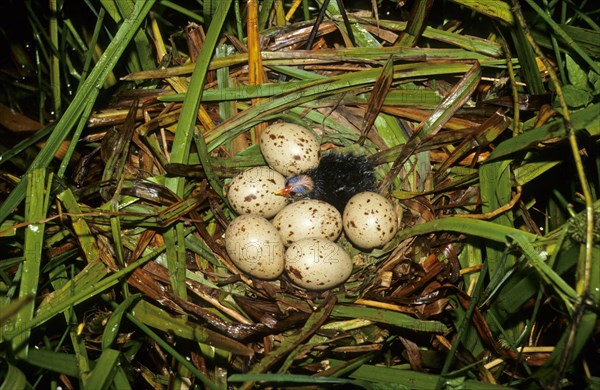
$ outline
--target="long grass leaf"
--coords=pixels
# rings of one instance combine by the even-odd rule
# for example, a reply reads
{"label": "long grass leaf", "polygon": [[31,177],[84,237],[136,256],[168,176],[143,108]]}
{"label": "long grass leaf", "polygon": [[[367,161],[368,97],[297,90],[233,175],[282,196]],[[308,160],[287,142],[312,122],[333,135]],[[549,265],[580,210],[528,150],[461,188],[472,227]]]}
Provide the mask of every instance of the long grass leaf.
{"label": "long grass leaf", "polygon": [[[353,48],[325,49],[308,51],[304,50],[294,50],[282,52],[266,51],[261,52],[262,61],[265,66],[271,67],[275,66],[336,63],[342,61],[350,61],[360,63],[367,61],[385,62],[391,55],[394,60],[417,61],[431,61],[478,60],[482,66],[503,66],[506,62],[487,55],[479,54],[472,51],[460,49],[416,48],[390,47],[378,47],[376,48]],[[164,70],[142,71],[125,76],[121,80],[133,81],[155,78],[164,78],[189,74],[195,69],[195,64],[170,67]],[[243,64],[248,62],[248,53],[240,53],[221,58],[214,58],[209,64],[209,70],[215,70],[223,67]],[[315,79],[322,78],[324,76],[314,73],[309,77],[306,71],[300,71],[296,69],[293,74],[304,75],[301,79]]]}
{"label": "long grass leaf", "polygon": [[[399,368],[387,367],[364,364],[349,375],[353,378],[368,381],[374,386],[379,389],[390,388],[408,388],[418,390],[429,390],[434,388],[441,376],[432,374],[400,369]],[[448,386],[453,386],[458,385],[462,388],[470,390],[493,390],[506,389],[508,387],[484,383],[470,379],[461,377],[453,379],[451,378],[445,379]],[[343,362],[339,360],[331,359],[332,366],[337,366]],[[378,388],[376,384],[382,384]]]}
{"label": "long grass leaf", "polygon": [[33,366],[45,369],[54,372],[76,378],[80,377],[80,372],[75,355],[62,352],[56,352],[43,349],[32,349],[25,361]]}
{"label": "long grass leaf", "polygon": [[509,24],[514,24],[514,17],[511,11],[510,6],[507,2],[500,0],[450,0],[456,3],[460,4],[486,16],[498,19]]}
{"label": "long grass leaf", "polygon": [[[479,171],[479,178],[482,207],[482,213],[490,213],[509,203],[512,198],[512,193],[511,189],[512,183],[512,173],[510,169],[510,161],[505,160],[484,164]],[[486,246],[486,257],[490,275],[495,275],[498,273],[504,273],[505,269],[499,269],[500,261],[504,254],[503,244],[500,245],[495,244]],[[489,221],[508,227],[514,226],[513,216],[511,210],[507,210]],[[509,268],[513,266],[515,260],[513,256],[509,256],[505,266]]]}
{"label": "long grass leaf", "polygon": [[317,377],[305,375],[283,374],[233,374],[228,379],[229,382],[249,382],[247,381],[270,383],[295,383],[318,384],[348,384],[352,380],[339,378],[323,377]]}
{"label": "long grass leaf", "polygon": [[116,350],[108,348],[103,348],[100,356],[96,363],[96,364],[90,375],[83,386],[87,389],[96,390],[108,390],[119,366],[120,352]]}
{"label": "long grass leaf", "polygon": [[135,301],[139,299],[141,295],[139,294],[134,294],[129,296],[115,309],[106,323],[105,329],[102,336],[102,350],[109,348],[117,336],[121,325],[122,319],[125,313]]}
{"label": "long grass leaf", "polygon": [[6,390],[25,389],[29,388],[25,374],[16,366],[12,364],[8,363],[8,367],[4,377],[0,385],[0,390]]}
{"label": "long grass leaf", "polygon": [[[213,17],[213,21],[210,26],[205,40],[198,57],[190,82],[179,119],[171,153],[171,162],[176,163],[186,163],[189,155],[189,150],[194,130],[194,126],[201,100],[207,70],[223,24],[230,6],[232,0],[223,0],[218,3],[218,7]],[[167,187],[179,194],[178,187],[181,181],[177,179],[167,180]]]}
{"label": "long grass leaf", "polygon": [[433,0],[426,0],[413,3],[410,16],[405,30],[401,34],[395,45],[409,47],[414,47],[424,30],[428,14],[433,4]]}
{"label": "long grass leaf", "polygon": [[[220,32],[231,4],[231,0],[219,1],[205,40],[203,44],[195,65],[179,119],[171,153],[171,163],[187,163],[192,139],[195,128],[195,124],[199,109],[207,70],[219,37]],[[173,290],[181,297],[186,297],[185,276],[185,266],[186,262],[184,241],[183,226],[178,224],[164,233],[165,237],[172,243],[167,247],[168,263]],[[165,186],[177,194],[182,195],[184,182],[183,178],[168,178]],[[210,161],[209,156],[205,155],[200,158],[205,161]]]}
{"label": "long grass leaf", "polygon": [[336,305],[332,312],[332,315],[347,318],[359,318],[387,324],[415,331],[437,333],[443,333],[448,330],[444,324],[436,321],[425,321],[419,320],[405,314],[388,310],[379,309],[367,307],[350,306]]}
{"label": "long grass leaf", "polygon": [[[28,180],[25,216],[27,220],[32,222],[25,231],[24,261],[22,265],[22,273],[19,291],[19,296],[22,300],[27,297],[36,297],[39,285],[40,269],[42,261],[42,249],[44,240],[45,228],[45,223],[34,223],[34,221],[42,221],[46,216],[49,202],[52,178],[52,174],[48,174],[45,169],[36,169],[28,173]],[[29,348],[28,344],[30,332],[26,331],[13,339],[13,347],[21,357],[27,356]],[[30,301],[18,313],[15,320],[15,326],[19,327],[33,318],[34,308],[34,302]]]}
{"label": "long grass leaf", "polygon": [[[100,251],[90,227],[87,221],[83,218],[77,218],[72,221],[74,232],[84,256],[89,263],[100,258]],[[56,196],[58,200],[60,200],[64,206],[66,211],[70,213],[77,214],[83,213],[76,198],[71,189],[67,188]]]}
{"label": "long grass leaf", "polygon": [[527,43],[524,32],[520,25],[516,24],[511,30],[511,37],[514,44],[523,76],[529,92],[532,94],[541,94],[545,93],[545,89],[543,83],[538,67],[535,54],[531,48]]}
{"label": "long grass leaf", "polygon": [[479,237],[501,243],[505,243],[508,236],[512,234],[521,234],[526,239],[530,241],[535,241],[536,235],[527,232],[486,221],[467,218],[453,217],[448,217],[424,223],[404,230],[398,233],[398,239],[404,239],[416,235],[420,235],[436,231],[451,231],[465,233],[474,236]]}

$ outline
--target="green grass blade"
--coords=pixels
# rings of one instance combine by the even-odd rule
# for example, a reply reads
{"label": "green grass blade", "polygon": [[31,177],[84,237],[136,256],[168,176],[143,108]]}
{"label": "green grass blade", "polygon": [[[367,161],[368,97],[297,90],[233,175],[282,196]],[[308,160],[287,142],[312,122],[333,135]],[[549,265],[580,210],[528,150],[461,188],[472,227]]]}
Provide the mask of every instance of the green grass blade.
{"label": "green grass blade", "polygon": [[[488,271],[487,262],[485,262],[481,270],[479,279],[478,279],[467,309],[462,318],[457,322],[456,330],[457,334],[453,341],[452,347],[447,355],[437,384],[435,389],[443,388],[444,378],[448,373],[453,362],[456,357],[456,352],[466,336],[473,333],[471,325],[474,312],[478,307],[479,302],[485,281],[485,277]],[[471,347],[471,351],[475,354],[482,349],[478,339],[475,348]],[[457,311],[460,310],[460,304],[457,304]]]}
{"label": "green grass blade", "polygon": [[[108,14],[113,20],[114,21],[118,23],[122,20],[122,18],[117,1],[119,0],[100,0],[100,2]],[[131,0],[124,0],[124,2],[128,2],[131,3]]]}
{"label": "green grass blade", "polygon": [[191,11],[186,7],[167,0],[159,0],[160,5],[174,10],[188,18],[195,21],[199,23],[204,23],[204,18],[196,13]]}
{"label": "green grass blade", "polygon": [[52,133],[55,127],[55,124],[51,124],[38,131],[33,135],[23,140],[13,147],[7,149],[0,154],[0,165],[1,165],[8,161],[12,161],[14,157],[21,153],[28,148],[33,146],[51,133]]}
{"label": "green grass blade", "polygon": [[[46,217],[51,190],[52,174],[47,175],[46,169],[36,169],[28,173],[25,215],[26,220],[31,222],[25,229],[24,260],[22,267],[22,275],[19,290],[19,298],[35,297],[38,291],[40,272],[40,267],[42,260],[42,249],[44,241],[45,223],[32,223],[42,220]],[[28,355],[28,343],[30,332],[26,331],[13,339],[13,347],[21,358]],[[16,316],[15,326],[19,327],[33,318],[34,308],[34,301],[29,301]]]}
{"label": "green grass blade", "polygon": [[564,301],[567,309],[573,310],[573,304],[578,303],[581,299],[572,287],[553,270],[546,262],[546,256],[535,250],[531,242],[524,240],[522,236],[516,235],[509,235],[509,241],[519,247],[525,256],[527,261],[540,275],[543,280],[555,289],[557,293]]}
{"label": "green grass blade", "polygon": [[176,295],[183,299],[187,299],[187,288],[185,283],[186,273],[186,260],[185,251],[186,249],[184,245],[178,245],[178,243],[184,243],[185,237],[182,224],[178,223],[173,226],[163,234],[166,246],[167,264],[171,285],[173,290]]}
{"label": "green grass blade", "polygon": [[74,355],[61,352],[56,352],[43,349],[32,349],[25,361],[33,366],[45,369],[54,372],[76,378],[80,377],[80,370],[76,356]]}
{"label": "green grass blade", "polygon": [[90,100],[83,109],[81,115],[79,122],[76,127],[73,135],[71,138],[67,151],[64,156],[63,160],[57,174],[58,177],[63,178],[69,166],[69,163],[75,151],[78,142],[87,124],[87,120],[94,106],[94,102]]}
{"label": "green grass blade", "polygon": [[[360,63],[376,61],[383,63],[391,56],[398,61],[425,61],[444,60],[449,62],[461,60],[478,60],[483,67],[505,67],[505,60],[499,60],[488,54],[482,54],[468,50],[456,49],[385,47],[368,47],[366,48],[354,48],[324,49],[313,51],[298,50],[281,52],[265,51],[261,52],[264,66],[271,67],[278,67],[287,66],[288,71],[282,73],[305,80],[316,79],[323,79],[322,74],[310,74],[305,70],[293,70],[288,66],[296,66],[308,64],[321,64],[336,63],[342,61],[349,61]],[[176,66],[165,69],[138,72],[124,76],[122,80],[132,81],[156,78],[164,78],[185,75],[192,73],[195,67],[193,63],[180,66]],[[248,62],[248,53],[239,53],[220,58],[213,58],[209,65],[209,70],[214,70],[224,67],[244,64]],[[443,68],[449,64],[446,63],[437,64]],[[478,41],[470,39],[471,44]]]}
{"label": "green grass blade", "polygon": [[[23,298],[19,298],[9,301],[2,299],[0,302],[0,326],[2,326],[10,320],[19,312],[27,306],[34,298],[30,296],[27,296]],[[22,260],[21,258],[17,258],[19,261],[15,263],[9,262],[6,266],[14,266],[19,264]]]}
{"label": "green grass blade", "polygon": [[118,335],[120,326],[123,316],[132,304],[133,305],[141,296],[141,294],[134,294],[129,296],[122,302],[118,306],[113,312],[107,322],[106,321],[105,329],[102,336],[102,349],[106,349],[110,347],[115,339]]}
{"label": "green grass blade", "polygon": [[[358,385],[364,384],[367,388],[378,389],[401,389],[424,390],[430,390],[435,388],[440,376],[411,370],[390,367],[386,367],[364,364],[353,372],[349,377],[359,380],[355,383]],[[484,383],[475,380],[458,377],[453,379],[442,379],[446,384],[448,388],[460,388],[468,390],[488,390],[511,389],[509,387]],[[332,366],[336,366],[344,362],[330,358]],[[368,381],[367,383],[359,381]]]}
{"label": "green grass blade", "polygon": [[[147,49],[148,48],[154,46],[149,40],[147,34],[141,29],[136,32],[136,33],[133,39],[136,49],[129,52],[128,70],[132,72],[143,70],[156,69],[156,64],[152,55],[152,51]],[[120,0],[116,2],[120,13],[124,17],[126,17],[132,13],[135,1],[130,0],[128,1]]]}
{"label": "green grass blade", "polygon": [[442,101],[440,103],[427,119],[420,123],[395,159],[394,164],[380,184],[380,189],[384,192],[391,192],[393,181],[396,178],[404,163],[412,156],[424,139],[434,136],[455,114],[466,102],[471,96],[477,87],[481,76],[481,68],[479,62],[476,61]]}
{"label": "green grass blade", "polygon": [[106,12],[105,8],[101,8],[98,13],[98,17],[96,22],[92,36],[88,44],[84,63],[81,74],[81,78],[77,90],[79,90],[83,85],[85,80],[87,79],[89,72],[93,59],[94,51],[93,49],[96,45],[101,32]]}
{"label": "green grass blade", "polygon": [[[260,98],[271,97],[287,93],[295,89],[299,89],[308,84],[304,81],[292,81],[285,83],[281,83],[270,85],[244,86],[204,90],[202,100],[205,102],[223,102],[234,101],[242,99],[247,100],[255,98]],[[424,89],[403,89],[389,91],[383,102],[384,105],[397,106],[433,107],[440,103],[440,99],[439,95],[436,91]],[[350,104],[354,103],[359,104],[365,104],[368,98],[363,95],[356,96],[345,96],[340,103]],[[182,102],[186,94],[169,94],[169,95],[158,96],[158,100],[164,102]],[[229,118],[231,115],[222,117],[224,120]]]}
{"label": "green grass blade", "polygon": [[435,321],[427,321],[419,320],[405,314],[388,310],[366,307],[352,306],[336,305],[332,311],[332,315],[347,318],[359,318],[392,325],[401,328],[413,330],[419,332],[444,333],[448,331],[447,327],[443,323]]}
{"label": "green grass blade", "polygon": [[[87,221],[81,217],[73,220],[72,224],[74,232],[84,256],[88,262],[91,262],[98,259],[100,255],[99,249],[91,229]],[[61,201],[66,211],[70,213],[77,214],[83,213],[76,198],[71,189],[67,188],[62,192],[57,195],[57,199]]]}
{"label": "green grass blade", "polygon": [[525,82],[526,82],[528,90],[531,94],[543,94],[546,92],[538,67],[535,54],[529,44],[527,44],[527,39],[520,24],[516,24],[511,30],[511,37],[515,47]]}
{"label": "green grass blade", "polygon": [[233,374],[228,379],[229,382],[245,382],[249,381],[271,383],[295,383],[318,384],[346,384],[352,381],[348,379],[325,377],[318,377],[305,375],[283,374]]}
{"label": "green grass blade", "polygon": [[509,3],[501,0],[450,0],[456,3],[460,4],[486,16],[497,19],[509,24],[514,24],[514,17]]}
{"label": "green grass blade", "polygon": [[123,367],[121,365],[117,367],[117,370],[114,376],[112,384],[114,389],[123,390],[127,390],[132,389],[129,377],[127,375]]}
{"label": "green grass blade", "polygon": [[27,389],[31,387],[28,384],[24,373],[15,366],[15,365],[8,363],[8,368],[5,376],[0,384],[0,390],[14,390]]}
{"label": "green grass blade", "polygon": [[496,224],[486,221],[467,218],[453,217],[447,218],[443,218],[417,225],[399,232],[397,239],[402,240],[412,236],[425,234],[437,231],[452,231],[470,235],[502,243],[506,243],[506,238],[512,234],[519,234],[529,241],[534,241],[538,236],[518,229]]}
{"label": "green grass blade", "polygon": [[[511,186],[512,173],[510,169],[510,162],[506,161],[499,161],[488,164],[484,164],[479,171],[479,177],[482,208],[482,213],[489,213],[494,211],[510,202],[512,197]],[[493,244],[486,246],[486,257],[490,275],[496,275],[498,272],[505,273],[506,269],[499,269],[499,265],[504,254],[504,244]],[[508,227],[514,226],[513,216],[511,209],[491,219],[490,222],[496,223]],[[509,256],[505,266],[507,268],[511,268],[514,264],[514,256]]]}
{"label": "green grass blade", "polygon": [[541,176],[541,175],[550,170],[561,163],[563,160],[557,160],[551,161],[548,160],[544,161],[537,161],[525,162],[520,165],[515,167],[513,172],[514,176],[515,182],[522,186]]}
{"label": "green grass blade", "polygon": [[262,0],[260,5],[260,12],[259,16],[258,25],[259,30],[260,30],[264,29],[267,23],[273,4],[274,0]]}
{"label": "green grass blade", "polygon": [[85,382],[84,387],[87,390],[108,390],[117,371],[119,364],[120,352],[116,350],[107,348],[103,348],[100,356],[96,363],[96,364],[89,377]]}
{"label": "green grass blade", "polygon": [[203,18],[206,26],[211,24],[213,18],[217,12],[219,4],[222,1],[218,0],[204,0],[203,7],[202,6],[203,14]]}
{"label": "green grass blade", "polygon": [[[78,327],[79,321],[77,317],[77,314],[73,308],[64,311],[65,322],[66,324],[73,349],[78,365],[78,369],[84,378],[90,371],[91,363],[87,351],[85,340],[78,333]],[[48,273],[52,286],[55,291],[64,287],[68,280],[72,280],[73,269],[71,269],[71,275],[68,274],[64,264],[60,264],[59,266],[55,267]]]}
{"label": "green grass blade", "polygon": [[[218,2],[218,6],[212,16],[212,22],[209,27],[207,34],[197,59],[180,115],[171,152],[171,163],[177,163],[184,164],[188,162],[190,148],[202,95],[202,91],[209,65],[232,0],[223,0]],[[185,275],[186,262],[183,224],[177,224],[165,233],[165,238],[169,243],[167,250],[167,262],[173,289],[177,295],[183,298],[186,296]],[[185,179],[180,178],[167,178],[165,186],[182,197]],[[203,147],[199,152],[201,161],[210,162],[210,157]],[[209,163],[204,166],[207,174],[211,176],[211,180],[216,180]]]}
{"label": "green grass blade", "polygon": [[[51,58],[51,70],[50,74],[51,78],[50,80],[53,98],[53,108],[56,116],[60,116],[62,112],[62,96],[61,89],[60,66],[60,59],[64,57],[64,53],[52,53]],[[57,7],[57,1],[49,1],[50,9],[49,31],[52,47],[59,48],[58,36],[59,26],[58,28]]]}
{"label": "green grass blade", "polygon": [[411,47],[415,46],[425,28],[425,24],[430,10],[433,4],[433,0],[426,0],[413,3],[408,23],[406,28],[403,32],[395,45]]}
{"label": "green grass blade", "polygon": [[[232,0],[222,0],[219,4],[198,57],[190,82],[179,119],[171,153],[171,163],[187,163],[188,156],[198,111],[202,97],[202,91],[208,68],[211,59],[223,24]],[[177,179],[167,180],[167,187],[179,194],[178,188],[182,181]]]}

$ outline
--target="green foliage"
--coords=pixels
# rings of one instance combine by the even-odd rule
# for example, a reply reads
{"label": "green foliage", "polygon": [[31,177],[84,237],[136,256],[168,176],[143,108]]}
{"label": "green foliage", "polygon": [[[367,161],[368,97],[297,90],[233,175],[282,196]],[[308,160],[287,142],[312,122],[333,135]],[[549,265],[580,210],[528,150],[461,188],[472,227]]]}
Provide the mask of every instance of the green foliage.
{"label": "green foliage", "polygon": [[[369,389],[400,388],[594,387],[598,382],[598,306],[600,302],[600,190],[598,140],[600,133],[600,16],[588,2],[441,0],[434,2],[346,2],[347,21],[337,1],[330,0],[311,51],[304,48],[323,0],[256,0],[259,20],[247,22],[247,1],[223,0],[49,2],[50,6],[29,1],[11,3],[6,12],[22,24],[2,31],[4,44],[1,82],[0,131],[6,140],[0,147],[0,389],[51,386],[89,388],[188,387],[203,388],[352,385]],[[322,293],[296,287],[284,276],[274,281],[255,280],[237,269],[224,248],[223,233],[235,212],[228,207],[226,192],[229,179],[246,168],[265,164],[256,141],[263,125],[280,119],[300,124],[318,134],[324,149],[365,154],[375,163],[380,192],[395,204],[401,229],[389,244],[366,252],[343,237],[338,241],[354,259],[353,275],[343,285]],[[247,75],[255,43],[247,40],[251,26],[258,27],[264,81],[254,86]]]}

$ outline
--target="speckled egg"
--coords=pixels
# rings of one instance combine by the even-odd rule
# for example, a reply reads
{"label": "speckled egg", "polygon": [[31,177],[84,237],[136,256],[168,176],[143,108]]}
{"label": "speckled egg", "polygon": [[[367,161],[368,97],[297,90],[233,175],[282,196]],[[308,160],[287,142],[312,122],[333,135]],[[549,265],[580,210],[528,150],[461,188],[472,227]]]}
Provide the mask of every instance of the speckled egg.
{"label": "speckled egg", "polygon": [[285,270],[288,276],[293,283],[301,287],[312,290],[325,290],[336,286],[346,281],[351,274],[353,265],[352,261],[350,257],[341,246],[331,241],[321,238],[307,238],[295,242],[285,251]]}
{"label": "speckled egg", "polygon": [[254,167],[243,172],[234,178],[231,182],[227,191],[227,198],[232,208],[239,214],[257,214],[269,219],[274,216],[287,205],[287,198],[274,194],[285,186],[285,177],[279,173],[267,167]]}
{"label": "speckled egg", "polygon": [[228,226],[225,233],[225,245],[227,253],[236,266],[241,270],[255,277],[262,279],[273,279],[279,276],[283,272],[285,255],[285,249],[278,232],[268,220],[260,216],[252,214],[244,214],[235,218]]}
{"label": "speckled egg", "polygon": [[272,222],[275,227],[279,232],[284,243],[287,247],[294,242],[306,238],[323,238],[334,241],[338,237],[342,229],[342,217],[338,210],[328,203],[320,200],[311,199],[307,199],[292,203],[288,205],[276,215]]}
{"label": "speckled egg", "polygon": [[320,154],[320,147],[319,143],[312,133],[303,127],[292,123],[279,122],[268,126],[262,133],[259,141],[260,149],[264,158],[270,167],[286,176],[297,174],[318,166]]}
{"label": "speckled egg", "polygon": [[393,205],[384,197],[376,193],[370,192],[363,192],[353,196],[346,205],[343,215],[343,228],[349,240],[357,246],[365,249],[369,249],[382,246],[389,242],[397,232],[397,217]]}

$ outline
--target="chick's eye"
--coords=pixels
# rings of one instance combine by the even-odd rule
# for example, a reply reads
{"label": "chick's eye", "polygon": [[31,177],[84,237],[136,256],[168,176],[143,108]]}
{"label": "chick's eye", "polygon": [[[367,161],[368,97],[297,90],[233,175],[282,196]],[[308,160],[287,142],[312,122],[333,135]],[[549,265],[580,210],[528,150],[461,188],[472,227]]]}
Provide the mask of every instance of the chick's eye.
{"label": "chick's eye", "polygon": [[298,183],[299,179],[298,177],[292,177],[288,179],[286,185],[290,185],[296,187]]}

